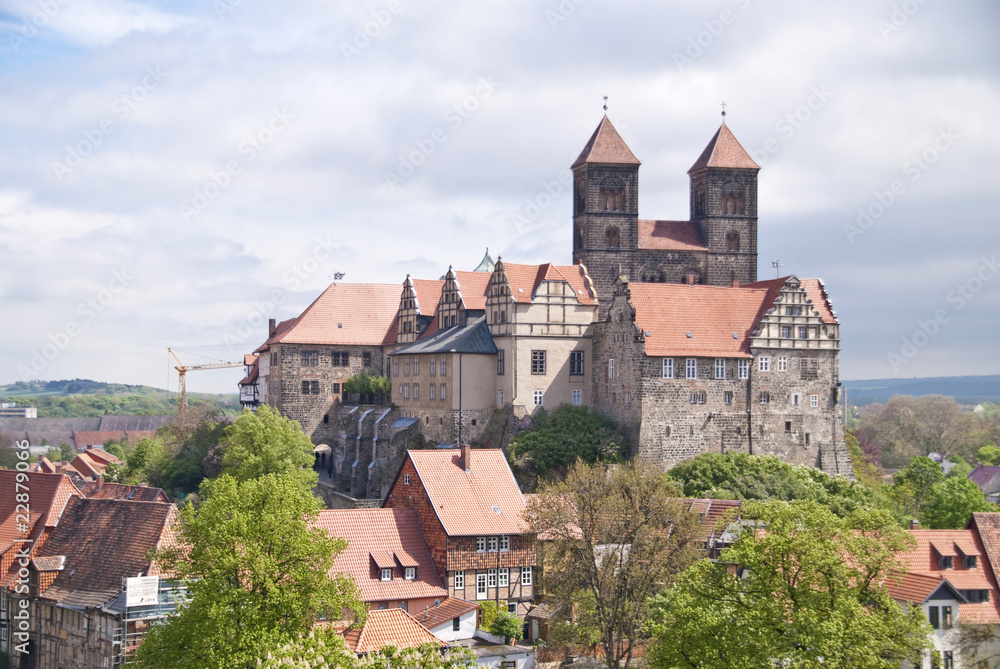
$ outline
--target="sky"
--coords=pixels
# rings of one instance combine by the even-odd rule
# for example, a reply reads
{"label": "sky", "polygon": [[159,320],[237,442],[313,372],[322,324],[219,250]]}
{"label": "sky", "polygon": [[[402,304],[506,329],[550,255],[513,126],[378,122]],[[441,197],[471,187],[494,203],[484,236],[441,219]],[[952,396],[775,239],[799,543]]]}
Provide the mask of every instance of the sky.
{"label": "sky", "polygon": [[[564,179],[608,105],[608,116],[640,161],[639,217],[681,220],[688,218],[688,170],[717,129],[724,100],[727,124],[759,165],[759,278],[788,274],[823,278],[841,325],[841,378],[898,378],[999,373],[1000,263],[997,189],[1000,98],[1000,4],[983,0],[846,0],[836,3],[748,0],[683,1],[519,0],[444,3],[431,0],[134,2],[126,0],[3,0],[0,4],[0,335],[0,382],[80,378],[177,388],[166,348],[179,349],[186,364],[240,359],[266,339],[266,319],[294,317],[342,272],[344,281],[401,284],[406,275],[436,279],[450,267],[472,270],[486,252],[518,263],[571,263],[571,203]],[[191,373],[189,391],[235,392],[239,369]]]}

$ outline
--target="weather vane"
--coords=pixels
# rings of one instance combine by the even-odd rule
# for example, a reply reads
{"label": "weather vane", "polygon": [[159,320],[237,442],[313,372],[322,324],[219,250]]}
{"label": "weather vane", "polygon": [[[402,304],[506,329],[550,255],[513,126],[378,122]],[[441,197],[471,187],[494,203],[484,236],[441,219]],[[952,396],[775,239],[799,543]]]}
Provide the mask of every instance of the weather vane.
{"label": "weather vane", "polygon": [[344,278],[345,274],[344,272],[335,272],[334,275],[334,281],[338,281]]}
{"label": "weather vane", "polygon": [[603,98],[604,101],[603,110],[606,112],[608,108],[607,105],[608,96],[604,95]]}
{"label": "weather vane", "polygon": [[723,122],[724,121],[726,114],[725,108],[727,104],[723,101],[721,104],[722,110],[721,114],[723,118]]}
{"label": "weather vane", "polygon": [[776,273],[776,278],[778,278],[779,273],[780,269],[783,265],[780,262],[780,260],[773,260],[771,264],[774,269],[775,267]]}

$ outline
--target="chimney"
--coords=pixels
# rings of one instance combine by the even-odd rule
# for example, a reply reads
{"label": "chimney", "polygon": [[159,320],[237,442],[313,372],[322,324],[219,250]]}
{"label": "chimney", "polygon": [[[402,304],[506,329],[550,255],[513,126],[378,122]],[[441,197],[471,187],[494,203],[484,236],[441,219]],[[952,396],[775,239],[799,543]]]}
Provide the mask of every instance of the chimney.
{"label": "chimney", "polygon": [[99,490],[103,487],[104,483],[104,479],[103,476],[98,476],[96,482],[97,486],[97,490]]}
{"label": "chimney", "polygon": [[466,473],[471,472],[471,447],[467,444],[461,446],[461,458],[463,467]]}
{"label": "chimney", "polygon": [[740,287],[740,283],[739,279],[732,279],[731,283],[731,287],[736,288]]}
{"label": "chimney", "polygon": [[276,322],[275,318],[269,318],[268,323],[268,339],[274,336],[276,332]]}
{"label": "chimney", "polygon": [[915,530],[919,529],[919,521],[916,519],[911,519],[910,524],[910,528],[911,530]]}

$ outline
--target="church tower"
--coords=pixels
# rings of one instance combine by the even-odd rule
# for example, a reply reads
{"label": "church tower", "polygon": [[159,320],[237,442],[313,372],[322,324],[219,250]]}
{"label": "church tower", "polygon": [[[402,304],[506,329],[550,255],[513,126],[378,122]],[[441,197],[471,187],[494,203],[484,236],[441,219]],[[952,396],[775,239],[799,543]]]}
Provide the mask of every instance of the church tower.
{"label": "church tower", "polygon": [[585,264],[597,291],[600,303],[600,317],[604,318],[615,279],[620,274],[627,276],[633,274],[638,244],[638,170],[640,162],[627,146],[606,115],[571,168],[574,178],[573,219],[573,262]]}
{"label": "church tower", "polygon": [[756,281],[757,273],[757,174],[760,168],[743,148],[724,122],[689,172],[691,221],[699,224],[707,249],[705,284],[713,285],[730,285],[735,280],[741,284]]}

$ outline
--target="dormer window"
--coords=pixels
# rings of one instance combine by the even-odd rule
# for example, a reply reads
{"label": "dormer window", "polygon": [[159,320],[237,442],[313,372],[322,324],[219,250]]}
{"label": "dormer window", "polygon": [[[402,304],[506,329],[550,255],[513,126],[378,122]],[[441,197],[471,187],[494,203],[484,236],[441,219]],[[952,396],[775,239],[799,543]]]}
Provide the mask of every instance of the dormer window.
{"label": "dormer window", "polygon": [[392,581],[392,570],[387,568],[385,569],[381,569],[380,574],[380,581]]}
{"label": "dormer window", "polygon": [[940,569],[945,570],[953,569],[953,556],[942,556],[939,561],[939,565]]}
{"label": "dormer window", "polygon": [[405,580],[415,580],[416,568],[412,567],[407,567],[405,570],[405,577],[404,575]]}
{"label": "dormer window", "polygon": [[966,569],[977,569],[977,556],[973,555],[969,556],[965,556],[964,561],[964,565]]}

